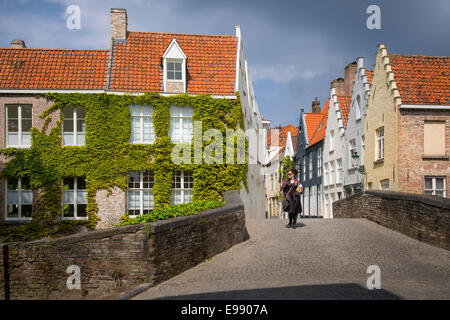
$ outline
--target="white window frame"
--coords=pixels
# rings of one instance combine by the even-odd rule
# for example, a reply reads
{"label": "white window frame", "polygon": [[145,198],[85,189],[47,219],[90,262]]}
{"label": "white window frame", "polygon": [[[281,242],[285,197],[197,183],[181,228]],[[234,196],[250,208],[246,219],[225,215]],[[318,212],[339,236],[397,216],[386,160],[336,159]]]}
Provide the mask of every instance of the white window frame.
{"label": "white window frame", "polygon": [[[73,204],[71,203],[65,203],[64,200],[64,194],[65,190],[63,188],[63,197],[61,202],[62,204],[62,211],[61,220],[88,220],[87,209],[86,212],[86,217],[78,217],[78,204],[85,204],[87,207],[87,190],[85,189],[78,190],[78,177],[73,177],[74,181],[74,187],[73,191],[74,197],[73,203],[74,207],[74,216],[72,217],[64,217],[64,205],[67,204]],[[78,192],[79,192],[83,190],[86,194],[86,203],[78,203]],[[64,178],[61,182],[61,186],[64,187]]]}
{"label": "white window frame", "polygon": [[[176,116],[170,115],[170,126],[169,135],[172,143],[178,143],[187,142],[192,143],[193,137],[193,123],[192,119],[193,119],[193,108],[189,106],[181,106],[171,105],[170,107],[170,111],[172,114],[172,107],[176,107],[180,108],[181,112],[181,116]],[[172,119],[178,119],[180,127],[180,135],[181,133],[180,141],[174,141],[173,136],[173,132]],[[191,121],[191,126],[192,128],[189,129],[191,137],[189,141],[185,140],[185,136],[184,132],[189,130],[183,127],[183,121],[185,119],[190,119]],[[190,109],[192,112],[188,112],[192,115],[184,115],[183,112],[184,111]]]}
{"label": "white window frame", "polygon": [[[442,197],[446,198],[446,177],[444,176],[425,176],[424,179],[424,194],[426,194],[426,191],[430,191],[432,192],[431,196],[432,195],[436,196],[436,191],[442,191],[444,196]],[[436,184],[436,179],[443,179],[443,189],[437,189]],[[432,179],[432,189],[426,189],[426,179]]]}
{"label": "white window frame", "polygon": [[317,150],[317,177],[321,177],[322,173],[322,149],[320,146]]}
{"label": "white window frame", "polygon": [[356,139],[352,139],[350,140],[349,141],[349,160],[348,164],[350,169],[353,169],[353,153],[356,152]]}
{"label": "white window frame", "polygon": [[336,180],[335,171],[335,162],[334,160],[330,162],[330,184],[335,184],[335,178]]}
{"label": "white window frame", "polygon": [[[389,179],[383,179],[385,180],[380,180],[380,190],[390,190],[390,183]],[[387,188],[383,188],[383,183],[386,186],[385,182],[386,183],[387,181]]]}
{"label": "white window frame", "polygon": [[[375,159],[378,160],[384,160],[384,127],[382,127],[376,130],[376,152]],[[381,134],[382,132],[382,136]]]}
{"label": "white window frame", "polygon": [[342,183],[342,159],[340,158],[336,160],[336,184]]}
{"label": "white window frame", "polygon": [[[185,177],[187,174],[187,172],[190,172],[193,180],[193,176],[193,171],[185,171],[175,170],[174,172],[173,181],[172,185],[173,184],[175,183],[175,178],[178,173],[180,174],[180,178],[181,188],[176,188],[174,187],[172,188],[171,205],[181,204],[187,202],[184,202],[185,197],[185,191],[189,191],[191,193],[191,197],[189,202],[192,201],[193,191],[193,181],[192,182],[192,188],[186,188],[184,187]],[[175,198],[174,196],[176,192],[181,192],[181,203],[177,203],[175,202]]]}
{"label": "white window frame", "polygon": [[[64,123],[63,121],[62,130],[62,142],[63,146],[82,146],[86,144],[84,143],[82,144],[78,143],[78,130],[77,126],[78,116],[78,109],[83,108],[81,107],[70,107],[73,108],[73,131],[72,133],[74,137],[73,140],[74,143],[72,144],[65,144],[64,141]],[[86,129],[84,132],[84,139],[86,139]],[[85,127],[86,125],[86,119],[85,121]],[[86,111],[85,113],[85,118],[86,116]]]}
{"label": "white window frame", "polygon": [[[22,143],[23,141],[23,133],[24,133],[22,129],[22,106],[28,105],[27,106],[31,105],[32,114],[32,118],[31,119],[33,125],[33,105],[31,104],[6,104],[5,107],[5,115],[6,123],[5,121],[6,143],[6,147],[23,148],[30,148],[31,146],[31,131],[29,132],[30,134],[30,144],[28,145]],[[9,143],[8,119],[8,108],[13,106],[16,107],[17,105],[18,111],[18,132],[17,130],[18,140],[19,144],[17,146]]]}
{"label": "white window frame", "polygon": [[[184,82],[185,76],[183,71],[184,65],[184,59],[166,59],[166,81],[171,82]],[[180,69],[181,75],[181,79],[169,79],[169,73],[168,64],[170,63],[174,63],[174,67],[176,63],[181,65],[181,71]],[[174,75],[177,71],[174,70]]]}
{"label": "white window frame", "polygon": [[27,192],[31,192],[31,199],[33,199],[33,194],[31,189],[22,189],[22,178],[17,178],[18,182],[18,189],[16,190],[10,190],[18,193],[18,217],[8,217],[8,185],[7,178],[5,178],[5,220],[8,221],[30,221],[32,220],[33,212],[31,217],[22,217],[22,192],[26,191]]}
{"label": "white window frame", "polygon": [[[147,105],[130,105],[131,125],[131,130],[132,130],[130,138],[130,143],[135,144],[152,144],[156,141],[156,136],[154,131],[153,116],[154,110],[153,106]],[[134,117],[139,119],[140,127],[139,135],[138,139],[133,140],[133,121]],[[150,131],[149,142],[144,142],[144,119],[150,119]],[[132,108],[136,108],[139,107],[139,115],[133,115]],[[148,113],[151,115],[144,115],[144,108],[149,108],[150,112]]]}
{"label": "white window frame", "polygon": [[313,159],[312,155],[313,155],[311,151],[309,154],[309,179],[311,180],[313,177]]}
{"label": "white window frame", "polygon": [[[127,204],[126,208],[127,212],[130,217],[136,217],[144,214],[144,210],[150,210],[150,211],[154,209],[154,201],[153,188],[144,188],[144,172],[151,172],[153,176],[153,186],[154,184],[154,172],[151,170],[141,170],[137,171],[132,171],[133,172],[139,172],[139,188],[134,188],[129,187],[129,181],[128,179],[127,186]],[[130,192],[131,191],[139,191],[139,214],[130,214],[129,212],[130,208],[129,207],[128,192]],[[144,191],[150,192],[149,199],[153,199],[153,206],[144,209]],[[130,173],[129,177],[131,176],[131,172]]]}
{"label": "white window frame", "polygon": [[333,152],[334,150],[334,130],[331,130],[330,133],[330,139],[329,148],[329,152]]}

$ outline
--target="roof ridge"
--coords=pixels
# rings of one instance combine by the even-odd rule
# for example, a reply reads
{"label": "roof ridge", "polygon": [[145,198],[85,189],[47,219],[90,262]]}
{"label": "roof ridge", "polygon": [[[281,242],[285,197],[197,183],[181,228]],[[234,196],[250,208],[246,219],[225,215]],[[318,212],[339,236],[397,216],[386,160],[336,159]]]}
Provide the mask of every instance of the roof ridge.
{"label": "roof ridge", "polygon": [[94,51],[107,52],[110,50],[108,49],[80,49],[60,48],[16,48],[4,47],[0,47],[0,50],[28,50],[26,51],[33,50],[52,51]]}
{"label": "roof ridge", "polygon": [[450,56],[436,56],[420,55],[413,55],[403,54],[389,53],[389,55],[393,56],[410,57],[419,57],[436,58],[450,58]]}
{"label": "roof ridge", "polygon": [[151,34],[155,34],[174,35],[180,35],[195,36],[199,36],[199,37],[203,36],[210,37],[221,37],[238,38],[234,35],[220,35],[202,34],[185,33],[181,33],[163,32],[155,32],[137,31],[127,31],[130,33],[136,33]]}

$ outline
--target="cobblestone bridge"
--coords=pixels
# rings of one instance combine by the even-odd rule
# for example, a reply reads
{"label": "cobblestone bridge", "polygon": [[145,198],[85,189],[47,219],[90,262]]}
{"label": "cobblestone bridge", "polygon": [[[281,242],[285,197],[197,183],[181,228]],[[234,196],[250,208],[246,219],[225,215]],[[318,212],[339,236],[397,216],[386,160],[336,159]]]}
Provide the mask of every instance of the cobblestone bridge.
{"label": "cobblestone bridge", "polygon": [[[300,219],[297,229],[287,229],[285,220],[267,220],[247,219],[246,224],[250,235],[250,239],[181,274],[138,295],[133,299],[291,299],[450,299],[450,252],[445,250],[422,243],[363,219]],[[381,271],[381,289],[368,290],[366,284],[368,276],[367,267],[371,265],[378,265]]]}

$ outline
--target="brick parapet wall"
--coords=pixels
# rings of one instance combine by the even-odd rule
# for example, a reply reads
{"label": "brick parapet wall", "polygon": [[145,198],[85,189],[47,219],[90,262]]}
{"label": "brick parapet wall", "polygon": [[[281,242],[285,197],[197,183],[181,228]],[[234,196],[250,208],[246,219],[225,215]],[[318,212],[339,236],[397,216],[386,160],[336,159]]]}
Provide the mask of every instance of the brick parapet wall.
{"label": "brick parapet wall", "polygon": [[[157,222],[92,231],[55,239],[46,239],[25,243],[7,243],[9,252],[8,256],[9,268],[9,293],[11,299],[88,299],[113,298],[135,286],[143,283],[156,284],[168,279],[225,250],[236,244],[249,239],[245,224],[244,207],[237,191],[227,191],[224,197],[227,202],[224,207],[206,211],[195,215],[175,218]],[[68,290],[66,283],[70,274],[65,271],[71,265],[80,266],[81,276],[81,289]],[[0,263],[0,298],[4,298],[5,288],[3,258]]]}
{"label": "brick parapet wall", "polygon": [[450,250],[450,241],[448,237],[450,230],[450,201],[449,199],[423,195],[386,191],[368,190],[333,203],[333,213],[335,218],[364,218],[401,233],[415,239]]}

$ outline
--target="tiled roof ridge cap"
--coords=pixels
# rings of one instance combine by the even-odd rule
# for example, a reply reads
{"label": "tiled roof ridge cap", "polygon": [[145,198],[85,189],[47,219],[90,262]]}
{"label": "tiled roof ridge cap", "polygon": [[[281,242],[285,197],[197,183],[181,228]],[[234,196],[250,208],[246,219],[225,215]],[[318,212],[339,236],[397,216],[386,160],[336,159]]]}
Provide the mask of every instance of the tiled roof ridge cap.
{"label": "tiled roof ridge cap", "polygon": [[0,47],[0,50],[25,50],[32,51],[30,50],[49,51],[80,51],[107,52],[110,50],[108,49],[79,49],[59,48],[16,48],[4,47]]}
{"label": "tiled roof ridge cap", "polygon": [[414,55],[402,54],[392,53],[388,53],[389,56],[396,57],[416,57],[433,58],[438,58],[450,59],[450,56],[438,56],[420,55]]}
{"label": "tiled roof ridge cap", "polygon": [[137,31],[129,31],[129,35],[131,33],[152,34],[171,35],[178,35],[189,36],[208,37],[219,37],[238,38],[234,35],[220,35],[202,34],[182,33],[161,32],[155,32]]}

